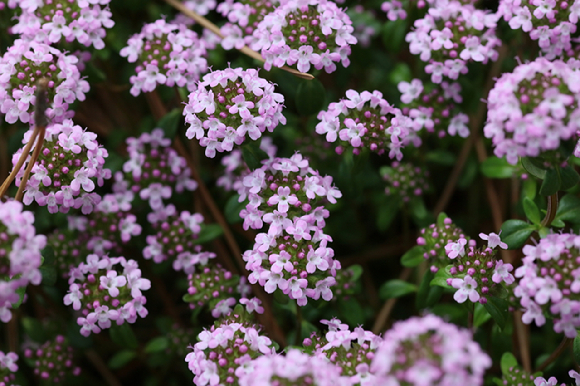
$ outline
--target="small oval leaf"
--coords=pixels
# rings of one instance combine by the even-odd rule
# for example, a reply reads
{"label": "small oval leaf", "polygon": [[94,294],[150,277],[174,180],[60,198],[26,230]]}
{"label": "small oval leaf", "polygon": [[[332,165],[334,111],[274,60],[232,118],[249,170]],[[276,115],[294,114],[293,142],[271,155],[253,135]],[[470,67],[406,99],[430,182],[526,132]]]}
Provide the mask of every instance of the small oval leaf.
{"label": "small oval leaf", "polygon": [[417,287],[415,284],[409,283],[405,281],[397,279],[393,279],[384,283],[381,287],[379,293],[380,297],[384,300],[392,298],[397,298],[417,291]]}
{"label": "small oval leaf", "polygon": [[504,222],[501,228],[501,237],[502,241],[508,245],[508,249],[517,249],[523,246],[528,238],[536,228],[534,226],[524,221],[515,219],[511,219]]}
{"label": "small oval leaf", "polygon": [[424,251],[422,246],[416,245],[405,253],[401,258],[401,264],[406,267],[412,268],[417,266],[425,260],[424,255]]}
{"label": "small oval leaf", "polygon": [[526,197],[523,201],[523,208],[527,218],[534,224],[538,226],[541,222],[541,215],[539,210],[536,204],[530,199]]}

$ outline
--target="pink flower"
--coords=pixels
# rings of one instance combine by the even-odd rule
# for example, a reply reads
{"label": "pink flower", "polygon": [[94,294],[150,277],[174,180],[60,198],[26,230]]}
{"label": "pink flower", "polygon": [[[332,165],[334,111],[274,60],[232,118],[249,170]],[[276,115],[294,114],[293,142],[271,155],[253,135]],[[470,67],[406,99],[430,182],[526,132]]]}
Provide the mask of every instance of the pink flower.
{"label": "pink flower", "polygon": [[466,275],[463,279],[455,278],[451,280],[451,285],[455,288],[459,290],[454,293],[454,299],[459,303],[463,303],[469,298],[470,301],[476,303],[480,298],[480,296],[476,289],[478,286],[477,282],[470,276]]}

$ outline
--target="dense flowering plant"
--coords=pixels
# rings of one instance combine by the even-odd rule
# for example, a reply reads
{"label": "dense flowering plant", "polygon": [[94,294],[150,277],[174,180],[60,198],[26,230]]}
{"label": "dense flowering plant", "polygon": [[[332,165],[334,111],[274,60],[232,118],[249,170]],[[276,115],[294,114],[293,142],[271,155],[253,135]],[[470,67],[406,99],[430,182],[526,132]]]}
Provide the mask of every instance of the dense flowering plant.
{"label": "dense flowering plant", "polygon": [[68,225],[67,229],[58,229],[47,236],[47,244],[53,251],[55,259],[55,266],[58,276],[67,279],[71,269],[81,263],[85,256],[89,254],[88,246],[87,246],[90,235],[87,231],[87,218],[79,216],[67,216]]}
{"label": "dense flowering plant", "polygon": [[320,111],[317,117],[320,121],[316,127],[316,133],[325,134],[327,142],[335,142],[339,138],[343,143],[335,148],[339,155],[347,148],[352,148],[353,153],[359,154],[361,148],[367,148],[380,154],[388,152],[390,158],[396,158],[400,160],[403,156],[401,149],[404,145],[407,138],[411,133],[411,121],[408,117],[403,115],[399,109],[390,105],[383,97],[382,93],[376,90],[372,92],[366,91],[359,93],[353,89],[346,92],[347,99],[329,105],[327,110]]}
{"label": "dense flowering plant", "polygon": [[0,350],[0,380],[7,385],[13,385],[15,378],[15,373],[18,369],[18,365],[16,363],[19,357],[16,353],[12,352],[5,353]]}
{"label": "dense flowering plant", "polygon": [[485,136],[492,139],[495,155],[499,157],[505,156],[509,163],[516,164],[518,157],[533,157],[544,156],[548,162],[562,163],[566,158],[559,151],[560,146],[566,144],[572,146],[576,133],[580,128],[578,103],[580,88],[577,81],[578,73],[561,60],[550,61],[544,58],[539,58],[532,62],[519,65],[512,73],[506,73],[496,82],[487,99],[488,107],[488,116],[484,131]]}
{"label": "dense flowering plant", "polygon": [[18,0],[18,5],[22,10],[22,14],[17,17],[18,23],[12,27],[12,33],[20,34],[23,39],[37,41],[41,43],[53,44],[61,42],[69,42],[76,41],[86,46],[92,46],[96,49],[103,49],[105,45],[104,38],[106,34],[106,29],[112,28],[115,24],[111,17],[112,15],[108,7],[110,0],[89,1],[85,0],[60,1],[48,0],[29,1],[23,0]]}
{"label": "dense flowering plant", "polygon": [[121,56],[127,57],[128,62],[139,62],[136,70],[137,74],[130,79],[132,85],[131,94],[136,96],[143,92],[149,92],[154,90],[159,83],[171,87],[175,86],[182,87],[186,86],[189,91],[194,91],[201,74],[207,71],[206,51],[205,46],[195,32],[189,29],[183,24],[176,24],[168,23],[163,19],[159,19],[154,23],[146,24],[140,33],[132,36],[128,41],[127,46],[120,51]]}
{"label": "dense flowering plant", "polygon": [[440,386],[453,384],[478,385],[483,385],[483,375],[486,369],[491,366],[491,360],[472,339],[471,333],[432,315],[428,315],[424,317],[414,317],[402,322],[398,322],[384,335],[371,364],[371,370],[380,380],[380,384],[408,386],[415,385],[425,385]]}
{"label": "dense flowering plant", "polygon": [[417,197],[421,196],[429,190],[430,186],[428,180],[429,172],[420,167],[412,165],[411,163],[405,163],[393,162],[389,168],[385,168],[381,169],[383,178],[387,183],[385,190],[385,195],[400,198],[403,202],[407,202],[413,197]]}
{"label": "dense flowering plant", "polygon": [[265,16],[255,29],[253,33],[253,40],[250,47],[255,50],[260,51],[266,62],[264,67],[268,70],[272,67],[281,67],[286,64],[295,65],[300,72],[308,72],[312,66],[317,69],[323,69],[329,73],[336,71],[336,62],[341,62],[344,67],[348,66],[350,62],[348,58],[351,52],[351,45],[356,44],[357,40],[352,34],[353,30],[352,23],[348,15],[333,2],[326,0],[289,0],[284,2],[271,13]]}
{"label": "dense flowering plant", "polygon": [[228,23],[221,27],[221,32],[226,36],[221,42],[223,49],[230,49],[234,48],[239,49],[245,45],[250,45],[253,40],[253,33],[260,22],[278,6],[279,0],[243,0],[241,1],[227,0],[222,2],[217,6],[217,10],[220,14],[228,19]]}
{"label": "dense flowering plant", "polygon": [[453,223],[453,221],[444,214],[438,216],[437,222],[425,228],[421,229],[420,235],[417,239],[417,243],[424,258],[431,264],[430,269],[434,273],[448,265],[449,261],[446,250],[447,243],[456,243],[459,239],[463,239],[469,242],[470,238],[464,235],[463,231]]}
{"label": "dense flowering plant", "polygon": [[205,155],[211,158],[215,157],[216,152],[231,151],[235,145],[240,145],[246,140],[246,136],[255,141],[260,138],[262,134],[266,129],[271,133],[279,123],[286,124],[286,118],[281,114],[284,100],[282,95],[274,91],[274,84],[258,76],[258,72],[252,69],[246,70],[239,68],[229,68],[221,71],[214,71],[204,76],[203,81],[199,83],[198,89],[189,95],[189,100],[184,110],[185,120],[189,127],[185,135],[190,139],[195,138],[200,141],[200,145],[206,148]]}
{"label": "dense flowering plant", "polygon": [[41,282],[42,278],[39,268],[41,264],[41,250],[46,246],[46,237],[42,235],[36,235],[34,224],[34,213],[27,211],[23,211],[22,203],[14,201],[9,201],[4,203],[0,202],[0,286],[2,290],[0,294],[0,320],[5,323],[12,319],[11,305],[20,301],[20,297],[17,292],[20,287],[26,287],[29,283],[37,285]]}
{"label": "dense flowering plant", "polygon": [[93,254],[87,256],[86,261],[71,270],[69,276],[69,290],[63,300],[65,305],[71,305],[75,311],[80,311],[80,315],[77,320],[77,324],[81,327],[80,332],[83,336],[88,336],[92,333],[98,334],[103,329],[110,328],[113,321],[120,325],[126,322],[134,324],[138,316],[143,317],[147,316],[148,311],[145,307],[146,299],[141,291],[150,289],[152,283],[147,279],[141,277],[141,272],[135,260],[127,260],[123,257],[100,257]]}
{"label": "dense flowering plant", "polygon": [[69,344],[66,338],[60,334],[53,340],[48,341],[36,349],[29,348],[24,351],[25,356],[33,363],[34,373],[37,377],[46,382],[52,382],[57,384],[65,381],[72,376],[78,376],[81,371],[80,367],[75,366],[73,360],[73,349]]}
{"label": "dense flowering plant", "polygon": [[[28,180],[24,192],[24,204],[29,205],[34,201],[42,206],[47,206],[50,213],[62,212],[66,213],[72,208],[81,208],[84,215],[92,212],[96,204],[100,202],[101,196],[95,192],[95,187],[103,185],[104,181],[112,176],[109,169],[103,167],[108,153],[106,149],[97,143],[96,134],[82,129],[71,120],[65,120],[64,122],[51,125],[46,128],[44,146]],[[14,154],[12,161],[16,164],[24,148]],[[25,171],[21,169],[17,177],[16,182],[18,186]],[[28,142],[32,131],[25,133],[23,143]]]}
{"label": "dense flowering plant", "polygon": [[[0,111],[4,114],[4,118],[7,123],[14,123],[19,120],[24,123],[34,123],[33,109],[38,103],[42,106],[49,105],[45,115],[55,123],[62,122],[67,118],[71,118],[74,113],[68,106],[77,100],[83,101],[89,89],[89,83],[80,77],[80,72],[76,65],[78,59],[75,55],[66,54],[43,42],[19,40],[6,50],[0,60]],[[37,82],[43,78],[47,80],[47,101],[36,101],[36,94]]]}

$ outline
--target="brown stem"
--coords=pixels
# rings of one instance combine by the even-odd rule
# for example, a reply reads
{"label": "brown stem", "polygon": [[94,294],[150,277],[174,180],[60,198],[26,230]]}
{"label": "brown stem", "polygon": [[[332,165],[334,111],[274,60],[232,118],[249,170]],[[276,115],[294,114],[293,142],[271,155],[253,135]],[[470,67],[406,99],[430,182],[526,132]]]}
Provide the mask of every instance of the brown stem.
{"label": "brown stem", "polygon": [[122,384],[111,371],[103,360],[99,355],[94,349],[89,349],[85,351],[85,355],[101,375],[106,382],[111,386],[122,386]]}
{"label": "brown stem", "polygon": [[[221,32],[220,28],[204,17],[189,9],[178,0],[164,0],[169,4],[187,16],[194,20],[203,27],[209,30],[223,40],[224,36]],[[310,74],[301,72],[283,65],[282,69],[298,77],[309,80],[314,79],[314,76]],[[239,50],[239,51],[248,56],[259,61],[263,62],[265,61],[259,53],[245,46]]]}
{"label": "brown stem", "polygon": [[529,325],[524,324],[522,321],[522,312],[517,309],[514,313],[514,318],[515,330],[520,353],[521,360],[523,367],[526,372],[530,373],[532,372],[531,357],[529,349]]}
{"label": "brown stem", "polygon": [[17,162],[9,176],[5,180],[0,188],[0,198],[4,196],[7,190],[18,173],[22,167],[25,161],[29,154],[31,148],[34,143],[37,136],[40,128],[36,127],[33,132],[28,142],[25,146]]}
{"label": "brown stem", "polygon": [[542,371],[551,363],[561,355],[562,353],[573,340],[566,337],[564,337],[560,344],[552,354],[542,363],[538,367],[533,373]]}
{"label": "brown stem", "polygon": [[546,215],[543,220],[542,219],[541,225],[545,227],[549,227],[552,222],[555,218],[558,207],[558,194],[556,191],[556,193],[548,197],[547,204],[547,208]]}
{"label": "brown stem", "polygon": [[39,126],[39,132],[35,147],[30,160],[26,168],[16,195],[15,200],[21,202],[23,197],[24,191],[25,188],[29,179],[30,173],[39,156],[43,146],[45,137],[46,126]]}
{"label": "brown stem", "polygon": [[[373,326],[372,330],[376,335],[382,332],[396,303],[397,298],[392,298],[387,300],[384,304],[377,317]],[[405,268],[401,273],[399,277],[400,280],[407,280],[413,270],[410,268]]]}
{"label": "brown stem", "polygon": [[7,328],[6,332],[9,350],[12,352],[18,352],[18,315],[17,310],[12,310],[12,316],[11,320],[7,324]]}

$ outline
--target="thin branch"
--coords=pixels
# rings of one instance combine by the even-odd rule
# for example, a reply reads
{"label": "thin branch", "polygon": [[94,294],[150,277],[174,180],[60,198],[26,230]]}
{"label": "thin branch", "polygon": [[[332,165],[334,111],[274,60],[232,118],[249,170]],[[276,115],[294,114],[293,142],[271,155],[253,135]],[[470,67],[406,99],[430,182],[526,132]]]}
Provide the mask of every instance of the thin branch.
{"label": "thin branch", "polygon": [[97,352],[93,349],[89,349],[85,351],[85,355],[101,375],[106,382],[111,386],[122,386],[122,384],[111,371]]}
{"label": "thin branch", "polygon": [[545,227],[549,227],[552,222],[555,218],[558,207],[558,194],[556,191],[556,193],[548,197],[547,204],[547,209],[545,218],[542,220],[541,225]]}
{"label": "thin branch", "polygon": [[11,184],[22,167],[25,161],[29,154],[31,148],[34,143],[39,132],[39,128],[37,126],[33,132],[28,142],[25,146],[17,162],[9,176],[5,180],[0,188],[0,198],[4,196],[7,190]]}
{"label": "thin branch", "polygon": [[542,371],[550,364],[559,357],[568,346],[573,340],[566,337],[564,337],[560,344],[552,354],[543,362],[538,367],[533,373]]}
{"label": "thin branch", "polygon": [[[169,4],[187,16],[194,20],[204,28],[209,30],[223,40],[224,36],[221,32],[220,28],[204,17],[189,9],[182,3],[177,0],[164,0]],[[264,62],[264,58],[257,52],[244,45],[239,51],[248,56],[259,61]],[[307,73],[303,73],[287,66],[283,66],[282,69],[298,77],[309,80],[315,79],[313,75]]]}
{"label": "thin branch", "polygon": [[39,132],[35,147],[30,160],[25,170],[24,174],[22,178],[16,195],[15,200],[21,202],[24,194],[24,190],[26,187],[31,171],[39,156],[43,146],[45,137],[46,126],[39,126]]}

